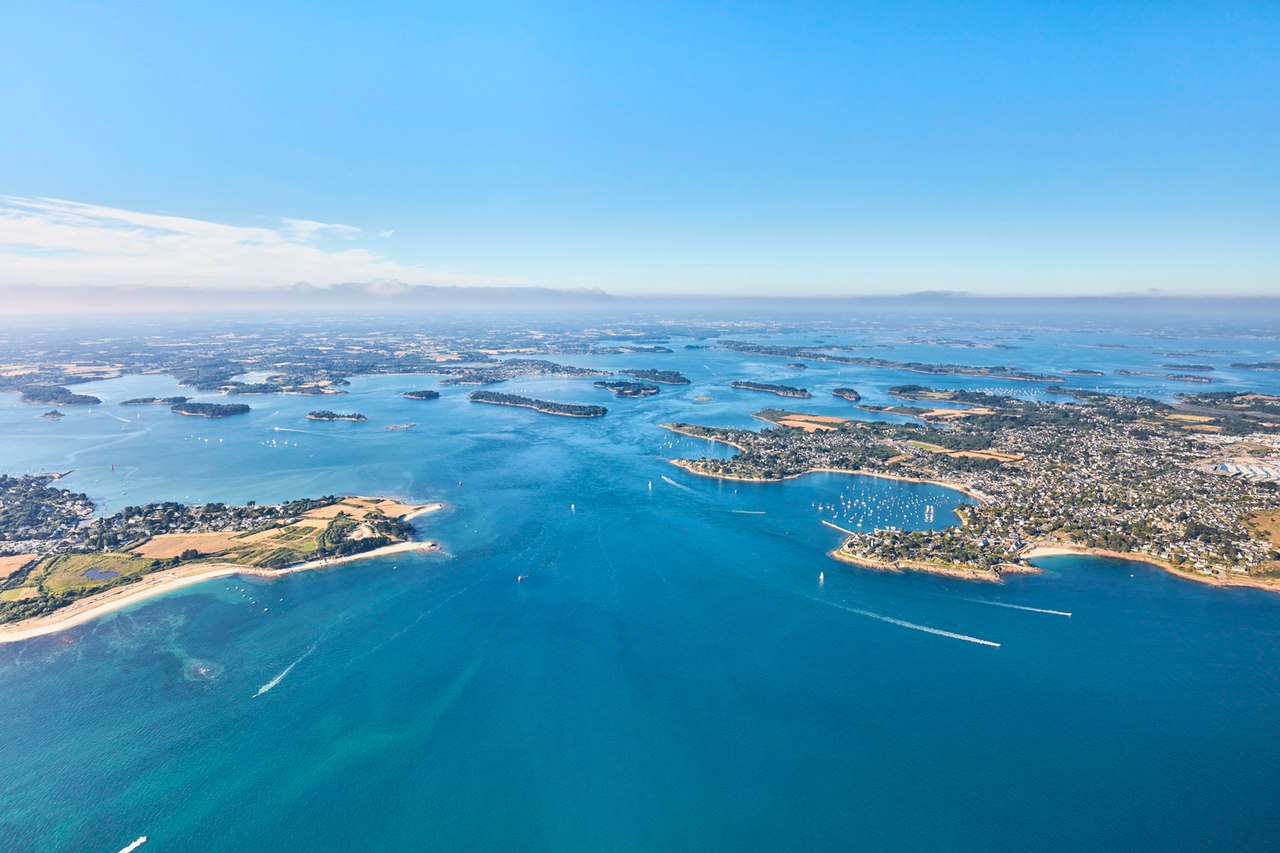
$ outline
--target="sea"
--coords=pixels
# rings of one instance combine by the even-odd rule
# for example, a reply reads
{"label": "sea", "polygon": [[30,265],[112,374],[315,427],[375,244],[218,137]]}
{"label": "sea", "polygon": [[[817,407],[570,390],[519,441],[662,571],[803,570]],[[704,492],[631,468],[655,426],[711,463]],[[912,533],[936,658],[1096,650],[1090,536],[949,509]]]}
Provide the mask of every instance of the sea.
{"label": "sea", "polygon": [[[61,633],[0,647],[0,851],[118,851],[145,836],[141,851],[307,851],[1280,850],[1280,594],[1197,584],[1140,563],[1069,555],[1039,560],[1043,573],[992,586],[929,575],[872,573],[828,558],[843,536],[822,521],[853,529],[950,526],[965,496],[937,486],[821,473],[764,485],[689,475],[669,461],[734,451],[660,428],[671,421],[762,429],[752,413],[769,406],[876,419],[828,393],[838,385],[857,387],[868,404],[890,403],[887,387],[908,383],[1037,394],[1041,385],[809,362],[807,371],[676,336],[668,354],[557,357],[582,367],[679,369],[693,381],[642,400],[615,399],[586,379],[514,380],[499,390],[565,402],[606,404],[610,414],[590,421],[467,402],[468,387],[440,387],[436,376],[353,376],[348,395],[320,402],[367,415],[367,423],[306,421],[315,398],[247,397],[252,413],[219,421],[175,416],[160,406],[118,407],[124,398],[192,393],[165,375],[134,375],[76,387],[105,401],[52,423],[11,394],[0,396],[0,472],[70,471],[59,485],[89,494],[104,513],[151,501],[258,503],[329,494],[376,494],[448,506],[414,522],[440,553],[399,555],[272,579],[231,577],[186,588]],[[1277,357],[1275,340],[1037,331],[1010,339],[1019,350],[959,349],[909,343],[862,354],[902,360],[1012,365],[1040,372],[1098,368],[1105,377],[1072,377],[1071,385],[1166,398],[1184,390],[1280,390],[1280,376],[1226,366]],[[1115,368],[1160,372],[1167,361],[1214,363],[1212,385],[1113,374]],[[816,396],[800,402],[727,387],[734,378],[806,386]],[[403,391],[439,387],[439,401],[404,400]],[[754,339],[764,343],[815,343],[798,332]],[[1169,359],[1168,349],[1212,353]]]}

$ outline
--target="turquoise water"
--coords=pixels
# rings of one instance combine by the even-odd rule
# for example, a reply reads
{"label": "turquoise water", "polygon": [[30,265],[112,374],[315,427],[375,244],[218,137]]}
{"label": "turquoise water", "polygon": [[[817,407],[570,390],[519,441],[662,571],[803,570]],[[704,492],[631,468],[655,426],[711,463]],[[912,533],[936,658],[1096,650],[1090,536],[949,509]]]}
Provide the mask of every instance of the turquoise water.
{"label": "turquoise water", "polygon": [[[824,393],[794,408],[848,414],[853,407],[825,394],[834,383],[855,385],[870,403],[917,375],[819,365],[797,375],[773,361],[702,349],[670,355],[563,359],[581,365],[679,367],[696,381],[643,401],[614,400],[585,381],[511,382],[504,391],[610,406],[610,415],[590,422],[467,403],[460,388],[431,403],[401,400],[400,391],[435,385],[434,377],[361,377],[335,408],[365,412],[368,424],[306,422],[307,398],[249,398],[251,415],[216,422],[108,404],[129,397],[181,393],[167,377],[129,377],[87,387],[109,403],[50,424],[10,395],[0,397],[0,470],[74,470],[64,481],[110,510],[154,499],[264,501],[327,493],[377,493],[450,504],[418,524],[446,553],[388,558],[268,581],[232,578],[208,583],[64,633],[0,649],[0,849],[114,851],[147,834],[146,851],[404,850],[905,849],[955,850],[1276,848],[1280,794],[1280,595],[1202,587],[1136,563],[1068,557],[1043,560],[1045,574],[994,587],[925,576],[889,576],[849,569],[824,556],[841,538],[819,521],[924,527],[927,504],[944,526],[961,496],[932,486],[820,473],[779,484],[722,483],[685,474],[666,460],[723,451],[657,428],[668,419],[759,427],[749,414],[776,399],[723,387],[734,377],[807,385]],[[1014,364],[1033,370],[1169,361],[1148,353],[1100,351],[1062,341],[1015,351],[894,351],[885,357]],[[1096,383],[1170,390],[1137,377],[1106,377]],[[409,421],[417,428],[385,433],[382,426]],[[1071,612],[1070,618],[1005,605]]]}

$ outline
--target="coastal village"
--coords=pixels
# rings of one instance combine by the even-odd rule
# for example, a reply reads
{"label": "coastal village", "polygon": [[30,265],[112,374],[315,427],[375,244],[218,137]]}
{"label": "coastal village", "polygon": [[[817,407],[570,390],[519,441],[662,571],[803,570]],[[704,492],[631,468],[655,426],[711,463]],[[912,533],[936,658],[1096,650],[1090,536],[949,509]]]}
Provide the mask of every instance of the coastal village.
{"label": "coastal village", "polygon": [[731,443],[741,451],[729,459],[676,460],[681,467],[698,474],[737,479],[776,480],[815,470],[847,471],[941,483],[963,490],[974,501],[960,510],[961,525],[940,530],[853,530],[834,557],[869,567],[946,572],[995,580],[1003,573],[1029,571],[1028,557],[1062,548],[1146,559],[1175,571],[1231,582],[1280,586],[1280,487],[1272,480],[1232,472],[1228,460],[1253,459],[1261,471],[1280,462],[1280,426],[1266,415],[1243,434],[1228,434],[1217,416],[1187,414],[1165,404],[1140,398],[1084,394],[1065,404],[905,386],[907,398],[926,397],[941,405],[891,407],[916,419],[915,425],[806,417],[772,409],[759,416],[779,426],[758,432],[680,424],[668,425],[679,433]]}

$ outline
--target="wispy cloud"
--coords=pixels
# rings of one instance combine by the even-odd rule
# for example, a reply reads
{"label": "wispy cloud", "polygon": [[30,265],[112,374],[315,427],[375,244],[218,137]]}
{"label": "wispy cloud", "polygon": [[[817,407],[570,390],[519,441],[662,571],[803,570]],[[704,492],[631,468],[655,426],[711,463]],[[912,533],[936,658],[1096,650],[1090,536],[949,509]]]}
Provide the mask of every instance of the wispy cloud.
{"label": "wispy cloud", "polygon": [[353,226],[298,219],[279,219],[273,226],[240,226],[178,216],[148,213],[55,199],[0,196],[0,285],[81,285],[88,284],[189,286],[231,288],[286,285],[304,281],[319,285],[375,279],[393,279],[416,284],[475,284],[496,283],[416,265],[396,262],[359,245],[364,232]]}

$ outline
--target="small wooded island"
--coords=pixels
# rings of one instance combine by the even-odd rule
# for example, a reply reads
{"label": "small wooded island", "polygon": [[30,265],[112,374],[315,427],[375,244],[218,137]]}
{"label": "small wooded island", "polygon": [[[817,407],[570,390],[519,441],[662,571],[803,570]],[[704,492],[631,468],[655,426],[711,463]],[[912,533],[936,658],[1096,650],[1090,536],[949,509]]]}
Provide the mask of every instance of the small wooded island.
{"label": "small wooded island", "polygon": [[640,398],[650,396],[659,393],[660,389],[657,385],[645,382],[609,381],[595,381],[594,386],[608,390],[618,398]]}
{"label": "small wooded island", "polygon": [[99,398],[89,395],[73,393],[64,387],[53,385],[26,385],[19,388],[21,402],[45,405],[92,405],[102,403]]}
{"label": "small wooded island", "polygon": [[317,410],[309,412],[306,416],[307,420],[324,421],[343,421],[362,422],[367,420],[366,416],[360,413],[340,413],[328,410]]}
{"label": "small wooded island", "polygon": [[642,369],[618,371],[622,374],[630,376],[637,380],[662,384],[685,385],[690,384],[690,380],[678,371],[672,370]]}
{"label": "small wooded island", "polygon": [[438,391],[428,389],[405,392],[402,397],[413,400],[432,400],[439,399],[441,395]]}
{"label": "small wooded island", "polygon": [[731,384],[731,388],[771,393],[784,397],[797,398],[809,398],[813,396],[807,389],[777,384],[761,383],[750,381],[735,380]]}
{"label": "small wooded island", "polygon": [[832,390],[832,395],[851,402],[858,402],[862,399],[860,393],[855,389],[847,387],[839,387]]}
{"label": "small wooded island", "polygon": [[470,394],[470,400],[474,402],[530,408],[540,412],[568,417],[587,418],[604,416],[608,411],[605,407],[594,405],[565,404],[531,398],[522,396],[489,391],[475,391]]}
{"label": "small wooded island", "polygon": [[159,404],[172,406],[185,403],[189,401],[191,397],[183,396],[175,396],[171,397],[158,397],[132,398],[121,402],[120,405],[130,406]]}
{"label": "small wooded island", "polygon": [[246,404],[229,404],[186,402],[171,407],[170,412],[182,415],[212,418],[228,417],[247,413],[252,409]]}

